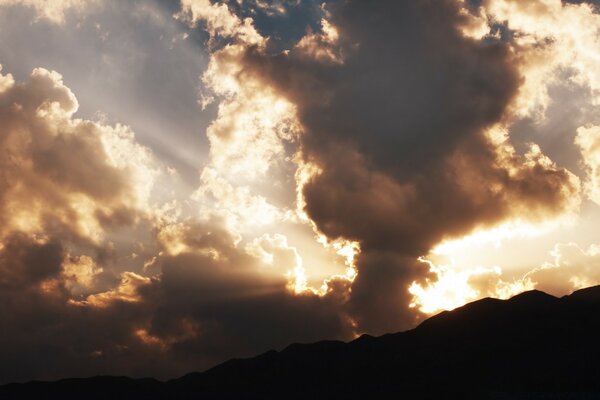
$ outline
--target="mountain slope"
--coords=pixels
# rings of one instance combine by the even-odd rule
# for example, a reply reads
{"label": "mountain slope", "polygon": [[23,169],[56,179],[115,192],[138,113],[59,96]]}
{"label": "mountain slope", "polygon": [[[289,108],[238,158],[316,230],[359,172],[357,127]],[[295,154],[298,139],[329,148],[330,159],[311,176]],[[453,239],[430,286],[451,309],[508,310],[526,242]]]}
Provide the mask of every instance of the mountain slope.
{"label": "mountain slope", "polygon": [[376,337],[364,336],[350,343],[327,341],[310,344],[294,344],[279,352],[271,351],[251,359],[231,360],[203,373],[193,373],[168,382],[105,377],[44,383],[13,384],[0,387],[0,399],[42,398],[179,399],[203,399],[380,398],[438,398],[450,395],[474,398],[600,398],[600,286],[578,291],[559,299],[539,291],[526,292],[507,300],[483,299],[454,310],[436,315],[410,331]]}

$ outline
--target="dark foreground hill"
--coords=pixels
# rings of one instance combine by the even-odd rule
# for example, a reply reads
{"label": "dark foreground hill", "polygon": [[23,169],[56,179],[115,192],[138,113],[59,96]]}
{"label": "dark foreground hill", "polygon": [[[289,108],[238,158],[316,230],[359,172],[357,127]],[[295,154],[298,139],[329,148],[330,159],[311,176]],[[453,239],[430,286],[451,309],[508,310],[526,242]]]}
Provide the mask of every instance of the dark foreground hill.
{"label": "dark foreground hill", "polygon": [[281,352],[271,351],[251,359],[231,360],[203,373],[193,373],[172,381],[162,382],[150,379],[140,380],[116,377],[101,377],[7,385],[0,387],[0,399],[297,399],[337,398],[341,399],[415,398],[534,399],[600,399],[600,286],[578,291],[559,299],[539,291],[526,292],[505,301],[487,298],[430,318],[413,330],[379,337],[364,336],[350,343],[327,341],[310,344],[293,344]]}

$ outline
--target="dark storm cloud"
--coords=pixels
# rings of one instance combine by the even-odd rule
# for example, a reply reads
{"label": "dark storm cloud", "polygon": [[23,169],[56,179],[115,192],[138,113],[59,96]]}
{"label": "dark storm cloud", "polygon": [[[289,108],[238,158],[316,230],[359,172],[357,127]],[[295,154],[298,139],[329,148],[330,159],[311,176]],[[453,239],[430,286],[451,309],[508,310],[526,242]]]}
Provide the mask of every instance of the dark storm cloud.
{"label": "dark storm cloud", "polygon": [[[110,240],[131,241],[131,237],[123,238],[136,220],[143,219],[143,204],[136,201],[136,186],[153,176],[136,176],[136,169],[146,162],[142,148],[132,147],[131,136],[122,137],[113,128],[73,117],[78,102],[57,73],[37,68],[26,82],[15,82],[10,75],[0,75],[0,138],[4,152],[0,160],[0,193],[2,197],[0,237],[0,349],[2,356],[0,382],[106,374],[169,377],[209,367],[230,357],[251,354],[297,341],[312,341],[325,337],[350,338],[349,321],[340,313],[335,291],[324,297],[308,294],[297,297],[289,292],[281,272],[257,272],[259,262],[236,245],[237,236],[227,230],[224,221],[207,222],[203,224],[182,224],[180,241],[187,250],[178,255],[158,254],[151,278],[119,268],[107,268],[107,264],[123,261],[114,256]],[[114,158],[123,153],[127,155],[127,164],[119,166]],[[80,288],[77,293],[71,289],[76,283]],[[142,228],[153,229],[146,221]],[[138,231],[133,239],[142,239]]]}
{"label": "dark storm cloud", "polygon": [[[237,236],[229,232],[224,221],[191,224],[181,222],[182,234],[178,239],[186,248],[175,255],[155,244],[162,239],[149,221],[154,210],[143,200],[154,179],[154,159],[135,143],[133,135],[127,129],[74,118],[78,102],[59,74],[39,68],[22,82],[9,75],[0,75],[0,141],[4,149],[0,159],[0,319],[4,325],[0,335],[1,368],[0,382],[106,374],[169,377],[209,367],[230,357],[251,354],[298,341],[312,341],[324,338],[352,338],[350,322],[340,310],[342,283],[333,281],[329,294],[323,297],[310,293],[297,296],[289,291],[283,270],[260,270],[264,266],[236,244]],[[147,270],[140,265],[129,271],[134,255],[119,258],[115,251],[137,247],[135,257],[156,255]],[[144,229],[156,235],[138,246],[130,242],[143,239],[139,231]],[[288,258],[295,256],[289,247],[276,250]]]}
{"label": "dark storm cloud", "polygon": [[324,171],[305,186],[306,210],[321,231],[331,238],[343,237],[361,242],[362,253],[350,303],[357,319],[366,322],[361,328],[377,333],[409,326],[412,317],[402,310],[407,302],[406,286],[426,273],[427,268],[415,266],[415,258],[425,254],[442,239],[467,233],[474,228],[493,224],[519,211],[530,210],[534,218],[561,211],[578,188],[569,173],[546,163],[541,155],[521,156],[502,150],[503,146],[484,135],[486,130],[508,118],[507,109],[519,86],[520,78],[506,43],[465,39],[458,28],[465,23],[456,1],[370,2],[346,1],[329,6],[331,21],[339,31],[344,64],[333,64],[312,59],[299,51],[272,57],[251,50],[246,57],[247,73],[261,76],[297,104],[305,131],[302,142],[305,159],[318,165]]}
{"label": "dark storm cloud", "polygon": [[358,258],[359,272],[352,285],[352,291],[349,301],[346,305],[348,311],[363,332],[394,332],[402,328],[415,326],[422,316],[409,306],[413,297],[407,290],[407,284],[426,275],[427,271],[426,265],[413,258],[405,256],[393,251],[365,251]]}
{"label": "dark storm cloud", "polygon": [[[110,373],[112,366],[90,356],[101,349],[110,353],[117,348],[133,348],[140,341],[132,337],[131,325],[139,325],[140,313],[128,304],[145,281],[127,274],[119,286],[131,296],[115,295],[110,307],[94,313],[75,302],[69,286],[81,279],[87,285],[103,269],[92,266],[92,258],[73,257],[71,253],[84,249],[94,255],[107,252],[111,247],[110,243],[102,240],[104,233],[103,226],[128,226],[143,216],[141,197],[136,196],[135,172],[146,153],[132,143],[126,131],[71,117],[78,107],[77,99],[64,84],[59,74],[41,68],[34,70],[25,82],[17,82],[9,75],[0,75],[0,141],[2,148],[0,160],[0,317],[2,328],[0,335],[0,350],[2,354],[1,381],[56,377],[72,374]],[[127,151],[128,166],[119,165],[119,151]],[[135,368],[124,356],[122,374]],[[67,259],[77,264],[67,273],[64,266]],[[89,265],[78,264],[82,260],[89,260]]]}
{"label": "dark storm cloud", "polygon": [[3,243],[3,248],[0,254],[0,282],[3,288],[26,288],[40,283],[46,279],[52,278],[61,271],[63,252],[62,246],[58,243],[53,242],[43,243],[37,243],[29,239],[26,235],[15,233],[7,238]]}
{"label": "dark storm cloud", "polygon": [[[148,333],[169,342],[169,353],[176,360],[174,364],[182,374],[187,369],[205,368],[231,357],[247,356],[274,348],[280,349],[292,342],[307,342],[327,338],[339,338],[348,339],[352,337],[350,321],[340,309],[343,300],[340,295],[344,288],[332,282],[326,296],[320,296],[309,292],[298,295],[291,293],[287,287],[287,280],[267,267],[236,244],[235,238],[224,228],[221,220],[214,219],[201,223],[186,225],[177,240],[186,245],[188,250],[177,255],[164,255],[158,260],[162,272],[158,287],[160,296],[154,299],[156,308],[148,328]],[[293,250],[282,248],[280,256],[285,259],[285,252],[293,254]]]}
{"label": "dark storm cloud", "polygon": [[[232,357],[248,356],[274,348],[280,349],[293,342],[311,342],[327,337],[351,339],[350,321],[340,313],[339,290],[333,290],[323,297],[308,293],[297,296],[286,290],[286,280],[256,271],[257,261],[230,242],[227,233],[214,224],[189,226],[184,241],[196,244],[196,248],[176,256],[162,256],[157,262],[162,272],[159,278],[150,279],[125,272],[118,287],[109,291],[92,295],[82,300],[74,299],[65,286],[63,271],[65,251],[58,242],[39,242],[23,234],[14,234],[7,238],[0,253],[0,317],[4,326],[0,338],[3,360],[0,376],[1,382],[99,374],[121,374],[170,378],[195,370],[201,370]],[[203,252],[209,248],[219,250],[219,260]]]}
{"label": "dark storm cloud", "polygon": [[64,255],[64,248],[56,242],[40,243],[24,235],[14,234],[5,241],[5,246],[0,253],[0,269],[2,276],[0,283],[0,319],[2,326],[0,341],[2,360],[0,367],[0,378],[2,382],[37,379],[51,379],[63,376],[83,376],[101,373],[130,373],[137,369],[139,373],[150,373],[144,364],[156,361],[157,354],[150,351],[132,334],[132,328],[142,324],[147,314],[142,304],[114,301],[110,307],[94,311],[69,303],[69,294],[61,277],[61,266]]}
{"label": "dark storm cloud", "polygon": [[[149,330],[150,334],[163,338],[182,337],[171,346],[172,356],[184,361],[188,369],[207,367],[215,363],[231,357],[247,356],[273,348],[280,349],[293,342],[309,342],[326,338],[351,338],[350,322],[340,311],[340,302],[334,291],[323,298],[311,293],[295,295],[286,290],[286,280],[256,271],[256,261],[237,248],[218,248],[228,261],[216,260],[206,255],[189,253],[165,258],[162,265],[161,296]],[[187,337],[184,331],[186,326],[189,330]]]}

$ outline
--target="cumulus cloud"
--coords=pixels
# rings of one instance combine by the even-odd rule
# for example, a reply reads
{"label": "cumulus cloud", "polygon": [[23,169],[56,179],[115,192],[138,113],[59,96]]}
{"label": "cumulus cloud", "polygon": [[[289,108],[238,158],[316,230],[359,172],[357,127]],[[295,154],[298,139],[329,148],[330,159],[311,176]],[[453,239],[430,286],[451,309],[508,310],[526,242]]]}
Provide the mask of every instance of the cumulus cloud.
{"label": "cumulus cloud", "polygon": [[301,151],[305,162],[315,164],[319,170],[303,187],[306,212],[323,234],[330,238],[347,238],[361,244],[358,274],[352,288],[350,307],[361,328],[372,333],[412,326],[414,314],[406,310],[410,297],[406,287],[413,281],[426,277],[429,271],[416,260],[444,238],[463,235],[475,228],[490,226],[517,215],[528,214],[533,221],[578,208],[579,181],[570,172],[555,165],[534,145],[526,154],[519,154],[512,146],[505,127],[514,115],[510,112],[520,88],[519,73],[509,46],[498,40],[472,40],[461,33],[464,16],[459,2],[446,1],[437,3],[363,4],[352,2],[331,6],[331,23],[339,33],[340,45],[344,46],[344,63],[322,62],[299,48],[283,55],[267,56],[257,50],[248,50],[245,60],[247,73],[259,76],[295,104],[302,128]]}
{"label": "cumulus cloud", "polygon": [[308,292],[303,292],[298,295],[289,290],[285,272],[295,267],[298,260],[297,255],[283,237],[265,236],[247,246],[251,248],[236,246],[235,242],[224,240],[217,245],[218,226],[209,227],[200,224],[192,227],[185,233],[185,242],[194,244],[194,250],[163,258],[161,284],[162,296],[149,331],[153,336],[168,337],[178,334],[182,321],[194,321],[198,328],[187,340],[173,344],[173,353],[198,354],[195,364],[205,366],[236,354],[248,355],[271,348],[284,346],[291,340],[311,341],[323,337],[350,337],[350,322],[339,310],[339,301],[333,288],[327,296],[321,296]]}
{"label": "cumulus cloud", "polygon": [[27,81],[17,84],[10,75],[2,76],[3,89],[0,95],[1,102],[0,117],[3,123],[0,138],[4,152],[0,160],[0,196],[2,203],[0,210],[0,237],[16,230],[30,234],[39,234],[48,231],[60,231],[67,235],[97,243],[102,240],[105,226],[130,224],[141,216],[148,205],[148,198],[158,167],[147,150],[135,143],[131,132],[123,126],[109,127],[89,121],[72,118],[78,107],[76,97],[63,83],[58,73],[39,68],[34,70]]}
{"label": "cumulus cloud", "polygon": [[147,315],[140,304],[117,299],[97,312],[71,303],[71,294],[62,275],[62,263],[66,255],[66,247],[56,239],[43,241],[18,232],[3,240],[3,247],[0,253],[0,271],[2,275],[0,283],[0,314],[4,327],[0,342],[4,361],[0,369],[1,382],[36,378],[49,379],[70,375],[90,375],[100,373],[131,373],[145,368],[140,362],[156,360],[156,354],[144,352],[139,340],[132,335],[131,330],[146,323]]}
{"label": "cumulus cloud", "polygon": [[[201,185],[187,205],[174,201],[164,204],[157,203],[153,189],[164,176],[164,169],[149,151],[137,143],[129,128],[75,118],[79,102],[58,73],[39,68],[26,81],[18,82],[10,75],[0,75],[0,140],[6,151],[0,161],[0,194],[2,198],[0,240],[0,298],[0,316],[11,325],[0,340],[7,362],[13,367],[0,370],[0,380],[46,379],[95,374],[151,375],[169,377],[204,368],[233,356],[248,355],[297,341],[312,341],[327,337],[351,339],[353,333],[351,321],[341,310],[345,279],[331,279],[318,294],[307,289],[301,256],[282,233],[248,233],[251,227],[276,224],[287,216],[246,185],[256,181],[267,181],[267,175],[237,177],[225,168],[253,161],[235,156],[240,150],[230,149],[227,163],[220,164],[218,150],[229,148],[216,146],[209,165],[201,172]],[[276,109],[273,118],[257,121],[255,129],[269,136],[280,123]],[[250,120],[262,117],[258,109],[250,109]],[[46,363],[35,362],[40,353],[50,357]],[[274,133],[278,141],[290,132]],[[215,124],[231,117],[227,111]],[[199,209],[181,212],[191,204]],[[231,140],[232,148],[240,142]]]}
{"label": "cumulus cloud", "polygon": [[[439,242],[520,218],[533,224],[579,210],[580,179],[548,158],[536,143],[518,150],[510,139],[511,123],[545,104],[536,80],[535,46],[526,44],[527,29],[508,17],[567,10],[548,0],[546,7],[523,10],[508,0],[488,1],[475,11],[462,1],[378,2],[347,1],[323,6],[315,27],[282,53],[267,46],[278,38],[259,33],[254,21],[226,2],[183,0],[177,17],[192,27],[201,26],[210,36],[209,66],[202,76],[204,105],[217,101],[216,117],[206,132],[210,146],[206,164],[199,172],[199,185],[190,199],[158,203],[153,192],[163,170],[149,150],[139,145],[130,129],[76,118],[78,102],[58,73],[38,68],[23,83],[0,73],[0,142],[6,151],[0,158],[0,301],[0,314],[10,326],[0,342],[13,369],[0,370],[2,381],[104,373],[169,377],[210,366],[229,357],[239,357],[301,341],[335,338],[348,339],[365,332],[377,334],[409,328],[431,311],[429,295],[452,297],[453,284],[463,285],[459,302],[486,295],[505,297],[543,281],[541,271],[514,283],[503,279],[499,269],[482,268],[460,274],[422,259]],[[595,168],[595,127],[579,131],[577,142],[590,172],[585,184],[590,194]],[[317,284],[307,273],[320,256],[334,264]],[[493,30],[498,22],[522,33],[506,39]],[[574,74],[594,86],[586,67]],[[572,8],[580,18],[589,18],[588,8]],[[501,4],[518,8],[505,18]],[[35,363],[40,354],[47,354],[47,364]],[[279,10],[256,1],[274,14]],[[306,250],[319,248],[319,257]]]}
{"label": "cumulus cloud", "polygon": [[321,21],[321,32],[310,32],[306,35],[295,45],[296,51],[303,53],[307,56],[317,60],[333,63],[343,63],[343,56],[341,53],[341,49],[338,45],[339,38],[339,34],[335,26],[332,25],[327,19],[323,18]]}
{"label": "cumulus cloud", "polygon": [[[111,285],[115,232],[129,229],[140,221],[147,220],[151,212],[149,199],[154,180],[161,168],[148,150],[136,143],[133,134],[124,126],[113,127],[73,117],[78,107],[77,99],[56,72],[38,68],[24,82],[18,82],[10,75],[0,75],[0,142],[4,151],[0,158],[0,264],[1,298],[0,313],[5,324],[11,324],[4,332],[1,343],[8,367],[2,370],[2,380],[50,376],[52,369],[75,372],[89,355],[100,348],[98,335],[87,332],[85,326],[91,327],[89,318],[97,318],[114,327],[113,347],[128,340],[128,324],[121,324],[112,312],[87,317],[81,303],[114,307],[137,300],[137,289],[149,279],[125,271],[116,288],[103,291],[102,286]],[[48,369],[36,367],[36,354],[45,354],[46,346],[52,346],[57,363]]]}
{"label": "cumulus cloud", "polygon": [[[539,140],[545,142],[547,147],[560,146],[560,154],[569,154],[565,160],[577,169],[577,162],[582,169],[581,179],[583,191],[592,202],[598,203],[597,154],[598,50],[598,30],[600,26],[597,3],[586,1],[566,1],[544,0],[525,2],[506,0],[488,0],[480,3],[480,7],[465,7],[465,13],[471,22],[470,26],[476,30],[480,27],[483,37],[498,37],[508,44],[515,56],[515,63],[522,82],[510,107],[510,111],[516,121],[528,121],[527,129],[539,131]],[[572,243],[556,245],[552,253],[555,260],[527,273],[519,280],[506,282],[491,274],[462,271],[468,275],[474,273],[468,280],[457,278],[466,287],[465,291],[475,297],[485,294],[502,297],[498,289],[509,287],[538,288],[557,295],[564,295],[575,289],[598,283],[593,265],[594,245],[585,250]],[[416,302],[425,295],[435,296],[435,291],[420,291],[421,287],[415,284]],[[454,274],[433,269],[440,279],[436,284],[443,286],[442,282]],[[583,218],[591,218],[588,213]],[[559,112],[564,107],[564,113]]]}
{"label": "cumulus cloud", "polygon": [[526,2],[511,0],[485,0],[483,4],[483,12],[492,23],[502,23],[512,32],[511,41],[514,45],[524,82],[519,89],[520,95],[514,106],[521,116],[532,115],[541,119],[551,100],[548,90],[551,85],[564,81],[589,87],[592,93],[594,105],[600,100],[600,80],[598,59],[600,16],[596,11],[595,6],[589,3],[571,4],[556,0],[537,0]]}
{"label": "cumulus cloud", "polygon": [[245,43],[253,45],[260,45],[264,43],[264,38],[256,31],[251,18],[240,19],[236,14],[232,13],[226,3],[218,2],[213,3],[209,0],[181,0],[182,11],[178,16],[194,24],[201,22],[204,24],[206,30],[212,37],[219,36],[237,39]]}

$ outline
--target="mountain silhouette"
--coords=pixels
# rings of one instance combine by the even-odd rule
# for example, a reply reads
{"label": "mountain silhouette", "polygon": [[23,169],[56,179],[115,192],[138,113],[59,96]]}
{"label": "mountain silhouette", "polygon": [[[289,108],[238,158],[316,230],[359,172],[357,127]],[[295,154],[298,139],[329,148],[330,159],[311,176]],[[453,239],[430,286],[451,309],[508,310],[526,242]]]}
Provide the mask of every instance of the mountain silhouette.
{"label": "mountain silhouette", "polygon": [[202,373],[194,373],[166,382],[149,379],[133,379],[121,377],[99,377],[5,385],[0,387],[1,399],[273,399],[362,399],[393,398],[419,399],[424,398],[523,399],[600,399],[600,285],[557,298],[536,290],[522,293],[508,300],[486,298],[429,318],[413,330],[376,337],[365,335],[351,342],[325,341],[309,344],[292,344],[280,352],[270,351],[254,358],[230,360]]}

